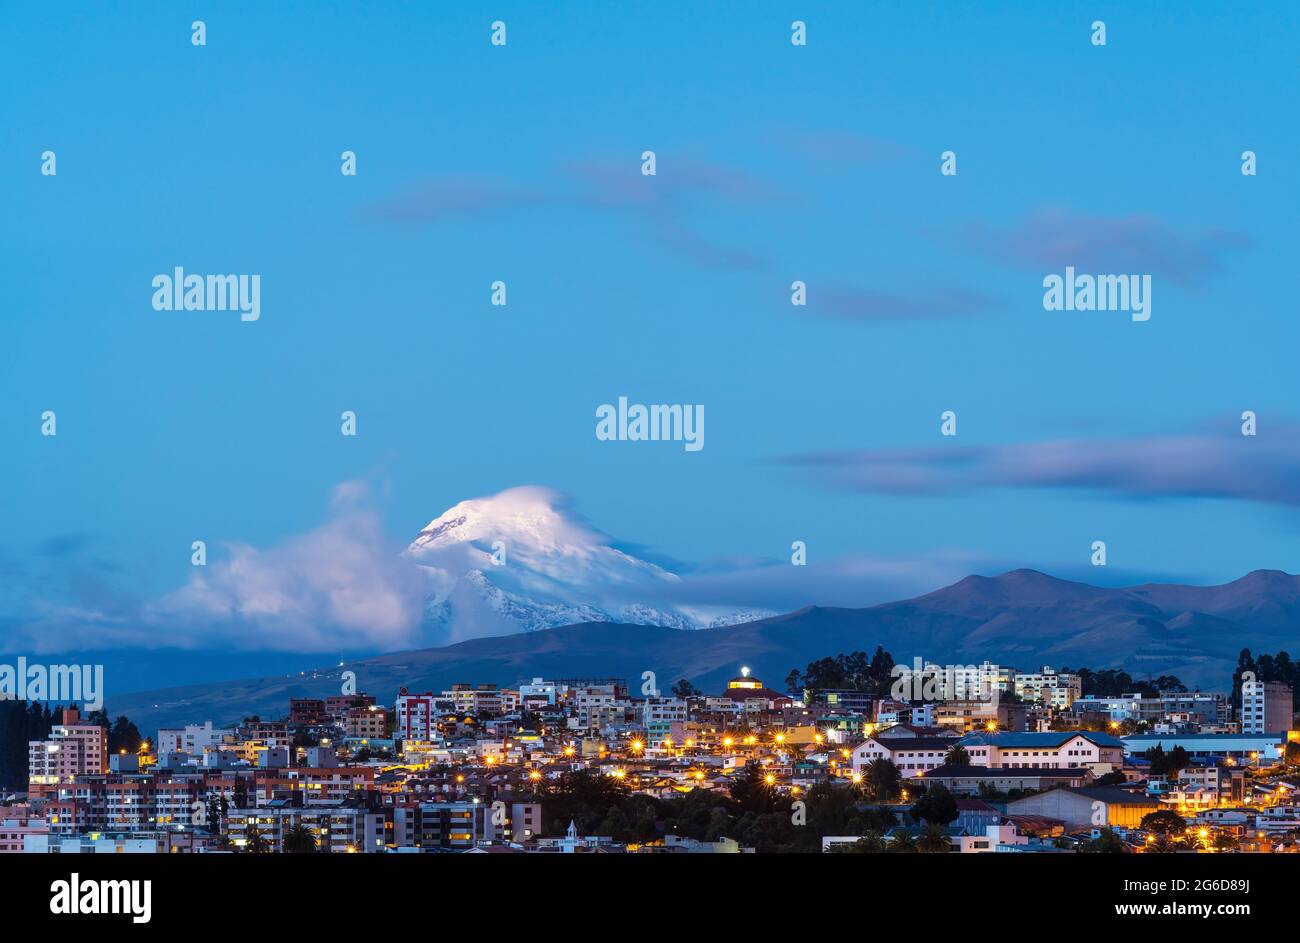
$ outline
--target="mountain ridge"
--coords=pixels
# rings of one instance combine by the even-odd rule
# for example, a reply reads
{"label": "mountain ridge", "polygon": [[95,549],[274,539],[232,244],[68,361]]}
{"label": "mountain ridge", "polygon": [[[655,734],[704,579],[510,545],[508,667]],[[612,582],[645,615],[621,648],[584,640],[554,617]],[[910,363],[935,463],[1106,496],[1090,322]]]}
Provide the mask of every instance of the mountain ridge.
{"label": "mountain ridge", "polygon": [[1061,579],[1035,570],[1014,570],[994,577],[972,576],[918,597],[862,608],[813,606],[740,624],[689,630],[594,620],[503,636],[478,637],[450,645],[390,653],[298,675],[195,685],[110,698],[110,709],[144,724],[237,720],[250,713],[284,714],[288,697],[336,694],[341,670],[356,671],[358,688],[389,702],[402,685],[414,690],[441,690],[460,680],[512,685],[530,677],[620,676],[638,680],[644,671],[653,671],[661,689],[684,676],[707,690],[720,688],[745,663],[774,687],[782,687],[787,671],[820,657],[882,645],[901,664],[918,657],[961,664],[990,660],[1029,671],[1048,663],[1060,667],[1123,668],[1138,677],[1176,673],[1188,685],[1225,689],[1240,648],[1273,652],[1300,644],[1300,577],[1275,571],[1257,571],[1215,588],[1159,584],[1110,589]]}

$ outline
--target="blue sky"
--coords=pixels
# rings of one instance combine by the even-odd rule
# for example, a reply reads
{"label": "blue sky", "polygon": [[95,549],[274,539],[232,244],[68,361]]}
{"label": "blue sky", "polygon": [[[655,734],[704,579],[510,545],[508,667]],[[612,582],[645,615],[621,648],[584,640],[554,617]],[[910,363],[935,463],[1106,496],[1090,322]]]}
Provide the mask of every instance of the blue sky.
{"label": "blue sky", "polygon": [[[1294,4],[806,3],[704,4],[404,4],[132,4],[129,17],[102,4],[9,10],[0,42],[5,313],[0,319],[1,442],[0,614],[11,627],[47,610],[127,613],[187,582],[191,540],[273,547],[321,527],[340,482],[369,481],[382,532],[394,552],[456,501],[528,483],[556,489],[600,529],[658,559],[783,558],[800,538],[814,560],[899,560],[898,596],[920,590],[938,558],[956,574],[1025,565],[1105,583],[1153,577],[1219,583],[1260,567],[1299,571],[1295,271],[1297,16]],[[1152,273],[1153,318],[1043,310],[1042,277],[1091,262],[1093,270]],[[596,441],[593,410],[623,394],[638,402],[704,403],[707,447]],[[151,309],[151,277],[179,265],[194,273],[260,273],[262,318]],[[815,583],[791,605],[853,598]],[[882,486],[876,470],[902,466],[914,486]],[[1107,571],[1087,566],[1092,540],[1108,542]],[[1257,439],[1237,435],[1241,410],[1259,412]],[[956,410],[959,436],[941,439],[938,415]],[[792,280],[808,282],[808,308],[788,304]],[[343,409],[357,411],[359,436],[338,434]],[[791,20],[808,22],[808,46],[790,46]],[[488,304],[493,280],[508,282],[508,307]],[[489,45],[491,20],[507,22],[507,47]],[[38,434],[44,409],[57,411],[58,437]],[[957,152],[958,176],[940,176],[939,154]],[[338,173],[342,150],[357,152],[357,177]],[[657,151],[657,177],[639,175],[644,149]],[[190,46],[193,18],[206,21],[207,47]],[[1239,154],[1257,151],[1259,175],[1243,177]],[[39,174],[43,150],[57,151],[57,177]],[[1089,44],[1092,20],[1107,22],[1107,46]]]}

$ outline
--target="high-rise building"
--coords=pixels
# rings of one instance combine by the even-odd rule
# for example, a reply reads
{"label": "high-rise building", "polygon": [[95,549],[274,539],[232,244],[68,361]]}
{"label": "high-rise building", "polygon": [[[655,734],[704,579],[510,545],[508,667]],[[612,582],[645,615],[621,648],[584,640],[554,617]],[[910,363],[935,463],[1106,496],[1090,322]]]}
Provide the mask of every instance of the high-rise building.
{"label": "high-rise building", "polygon": [[1293,712],[1293,693],[1291,688],[1284,683],[1247,680],[1242,682],[1241,731],[1243,735],[1281,732],[1291,729]]}
{"label": "high-rise building", "polygon": [[404,740],[427,742],[435,738],[437,718],[435,711],[435,695],[430,692],[419,694],[411,694],[403,692],[399,694],[396,703],[396,719],[399,736]]}

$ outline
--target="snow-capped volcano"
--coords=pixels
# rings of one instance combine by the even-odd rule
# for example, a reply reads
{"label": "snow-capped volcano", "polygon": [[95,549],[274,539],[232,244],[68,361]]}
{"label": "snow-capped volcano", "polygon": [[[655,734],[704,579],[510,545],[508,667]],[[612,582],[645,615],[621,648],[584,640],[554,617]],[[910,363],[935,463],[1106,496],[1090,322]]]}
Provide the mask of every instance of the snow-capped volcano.
{"label": "snow-capped volcano", "polygon": [[738,613],[673,603],[683,586],[680,576],[616,548],[608,538],[568,511],[561,495],[544,487],[526,486],[459,503],[428,524],[403,554],[426,571],[434,588],[425,611],[427,627],[451,641],[595,621],[611,621],[690,629],[746,621],[772,614],[758,611]]}

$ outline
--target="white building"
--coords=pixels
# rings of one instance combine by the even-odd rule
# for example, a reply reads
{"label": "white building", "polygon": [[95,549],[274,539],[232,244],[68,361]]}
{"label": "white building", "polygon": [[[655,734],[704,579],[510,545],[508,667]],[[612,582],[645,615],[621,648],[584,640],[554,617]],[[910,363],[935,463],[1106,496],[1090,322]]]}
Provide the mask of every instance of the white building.
{"label": "white building", "polygon": [[539,677],[526,684],[521,684],[519,688],[519,697],[525,702],[542,700],[549,705],[555,705],[559,693],[557,684],[553,682],[548,682]]}
{"label": "white building", "polygon": [[643,706],[643,722],[648,732],[661,729],[666,730],[672,723],[685,723],[688,719],[688,706],[686,701],[681,699],[658,697],[646,697]]}
{"label": "white building", "polygon": [[1270,766],[1280,762],[1285,745],[1285,733],[1255,735],[1211,734],[1137,735],[1123,737],[1124,751],[1129,755],[1142,755],[1158,745],[1166,754],[1178,747],[1182,747],[1196,764],[1212,763],[1221,760],[1244,765]]}
{"label": "white building", "polygon": [[1082,696],[1082,682],[1080,676],[1073,673],[1059,672],[1049,666],[1045,666],[1039,672],[1029,673],[1017,673],[1014,677],[1014,692],[1025,701],[1040,702],[1055,709],[1062,710],[1068,709],[1074,701]]}
{"label": "white building", "polygon": [[945,764],[948,752],[957,742],[955,738],[935,737],[888,737],[872,736],[855,748],[851,756],[852,767],[855,773],[860,773],[876,759],[886,759],[893,763],[905,778],[914,778]]}
{"label": "white building", "polygon": [[1288,686],[1278,682],[1243,681],[1241,688],[1241,733],[1246,736],[1290,730],[1292,725],[1293,705],[1292,689]]}
{"label": "white building", "polygon": [[[934,662],[926,661],[921,668],[921,676],[936,678],[943,699],[954,700],[987,698],[993,691],[1004,692],[1012,690],[1016,671],[986,660],[978,665],[940,665]],[[915,677],[917,673],[914,667],[900,666],[894,669],[897,678],[901,672],[902,678]],[[909,696],[907,700],[922,700],[919,696]]]}
{"label": "white building", "polygon": [[183,753],[195,756],[200,756],[207,751],[218,749],[227,737],[233,739],[236,733],[233,728],[215,728],[210,720],[201,725],[189,725],[179,728],[164,728],[158,730],[155,748],[157,756],[166,753]]}
{"label": "white building", "polygon": [[962,738],[959,743],[968,753],[972,765],[996,768],[1037,768],[1060,769],[1079,768],[1101,763],[1117,766],[1122,765],[1125,746],[1124,742],[1108,734],[1074,731],[1038,732],[975,733]]}
{"label": "white building", "polygon": [[159,852],[157,839],[122,836],[86,836],[64,837],[48,834],[29,834],[25,837],[24,852],[28,854],[84,854],[88,853],[107,854],[140,853],[153,854]]}

